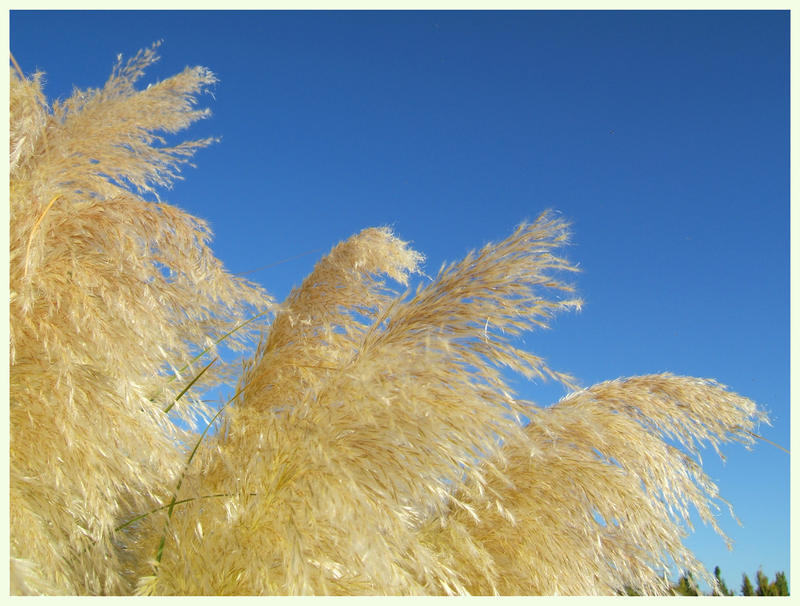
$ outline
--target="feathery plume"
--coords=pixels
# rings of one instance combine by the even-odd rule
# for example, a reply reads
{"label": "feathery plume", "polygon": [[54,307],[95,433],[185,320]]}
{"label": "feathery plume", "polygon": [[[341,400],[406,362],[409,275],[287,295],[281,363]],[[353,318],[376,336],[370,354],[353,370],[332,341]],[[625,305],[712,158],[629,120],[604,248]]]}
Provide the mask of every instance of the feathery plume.
{"label": "feathery plume", "polygon": [[[155,58],[155,47],[117,64],[103,89],[79,91],[51,108],[43,97],[40,75],[11,75],[11,263],[11,577],[13,593],[216,595],[297,594],[612,594],[628,587],[651,594],[667,593],[666,575],[678,569],[715,582],[683,544],[691,508],[725,538],[715,519],[723,500],[701,467],[700,448],[735,441],[750,445],[755,424],[767,418],[755,404],[712,381],[666,374],[619,379],[580,389],[576,380],[519,346],[520,334],[549,327],[553,315],[581,305],[564,276],[578,269],[557,252],[568,242],[569,224],[552,211],[410,288],[424,258],[386,228],[369,228],[334,247],[283,304],[276,306],[261,288],[228,273],[208,248],[211,232],[204,222],[160,201],[144,200],[172,182],[194,152],[211,139],[168,145],[165,137],[208,115],[195,101],[216,79],[205,68],[193,68],[140,91],[135,84]],[[534,381],[554,379],[573,391],[547,409],[518,398],[508,379],[513,373]],[[236,384],[235,396],[214,414],[195,394],[209,386]],[[237,374],[232,363],[217,363],[222,342],[251,352]],[[206,427],[181,428],[201,415],[211,419]]]}
{"label": "feathery plume", "polygon": [[[140,196],[170,184],[182,164],[210,139],[169,146],[158,132],[177,132],[208,113],[194,108],[196,96],[216,80],[209,71],[197,67],[140,91],[133,85],[156,56],[153,47],[116,67],[103,89],[76,90],[67,101],[48,107],[41,90],[42,74],[27,79],[11,73],[10,136],[10,289],[11,553],[46,583],[65,593],[118,593],[128,591],[124,543],[113,531],[119,520],[162,502],[182,460],[182,431],[175,421],[192,422],[206,407],[190,394],[168,415],[163,412],[196,370],[194,364],[178,372],[192,356],[243,319],[270,304],[261,289],[227,273],[208,247],[211,232],[205,223],[172,206],[147,201]],[[219,364],[203,380],[211,384],[233,371]],[[249,337],[245,331],[235,336],[243,346]]]}

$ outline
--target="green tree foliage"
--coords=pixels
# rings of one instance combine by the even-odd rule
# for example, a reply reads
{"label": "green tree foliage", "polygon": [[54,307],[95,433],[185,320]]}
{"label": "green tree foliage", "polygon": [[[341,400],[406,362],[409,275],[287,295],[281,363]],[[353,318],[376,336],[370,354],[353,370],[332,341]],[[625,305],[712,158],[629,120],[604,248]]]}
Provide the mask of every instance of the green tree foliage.
{"label": "green tree foliage", "polygon": [[772,589],[769,580],[763,572],[759,569],[756,576],[757,584],[756,594],[759,596],[767,596],[772,595],[771,591]]}
{"label": "green tree foliage", "polygon": [[755,591],[755,596],[789,596],[788,582],[784,572],[778,572],[774,580],[770,582],[767,576],[759,569],[756,576],[757,584]]}
{"label": "green tree foliage", "polygon": [[717,582],[717,588],[714,588],[713,595],[730,596],[734,595],[734,591],[729,590],[723,579],[721,578],[721,574],[720,567],[717,565],[714,569],[714,575]]}
{"label": "green tree foliage", "polygon": [[743,580],[741,590],[743,596],[755,596],[756,594],[752,584],[746,572],[743,576]]}
{"label": "green tree foliage", "polygon": [[774,582],[773,580],[773,585],[777,593],[774,595],[782,596],[786,596],[790,595],[789,592],[788,581],[784,572],[782,571],[777,573]]}
{"label": "green tree foliage", "polygon": [[673,586],[672,591],[673,595],[686,596],[696,596],[700,595],[698,588],[691,572],[689,572],[681,576],[676,584]]}
{"label": "green tree foliage", "polygon": [[[741,596],[789,596],[788,582],[784,572],[777,572],[775,578],[772,583],[760,569],[756,574],[757,584],[755,588],[747,574],[743,574],[743,581],[741,587]],[[680,578],[672,587],[672,595],[695,596],[704,595],[698,589],[690,572]],[[717,584],[716,588],[712,588],[711,593],[706,595],[717,596],[734,596],[735,592],[729,589],[722,578],[719,566],[714,568],[714,578]]]}

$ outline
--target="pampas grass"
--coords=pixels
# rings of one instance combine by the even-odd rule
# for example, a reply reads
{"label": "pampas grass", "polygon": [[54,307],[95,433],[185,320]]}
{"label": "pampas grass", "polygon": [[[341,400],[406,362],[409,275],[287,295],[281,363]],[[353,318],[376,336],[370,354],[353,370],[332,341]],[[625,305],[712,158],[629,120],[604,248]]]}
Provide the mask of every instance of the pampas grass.
{"label": "pampas grass", "polygon": [[[39,73],[29,80],[11,73],[11,129],[10,216],[11,502],[12,552],[64,593],[119,593],[131,589],[124,575],[125,546],[113,531],[119,520],[165,501],[184,456],[175,444],[183,439],[176,418],[188,422],[207,410],[200,400],[185,395],[167,416],[164,412],[194,374],[192,365],[178,373],[192,355],[271,302],[259,288],[227,273],[208,248],[209,229],[203,222],[174,207],[143,199],[158,186],[167,186],[190,155],[210,140],[167,146],[157,132],[176,132],[209,113],[194,108],[195,96],[215,81],[206,69],[194,68],[139,92],[133,84],[156,56],[152,48],[117,66],[103,89],[76,91],[67,101],[48,107],[43,98]],[[203,377],[210,386],[232,370],[219,363]],[[247,331],[235,335],[242,345]]]}
{"label": "pampas grass", "polygon": [[[553,314],[581,306],[565,277],[576,270],[558,251],[568,242],[568,223],[550,211],[408,290],[410,276],[421,273],[422,256],[384,227],[367,229],[334,247],[283,304],[277,306],[259,287],[227,272],[208,247],[208,225],[153,197],[209,139],[169,146],[165,137],[208,115],[194,103],[216,79],[204,68],[194,68],[141,90],[133,86],[156,57],[154,47],[118,64],[103,89],[76,91],[66,102],[48,105],[41,91],[42,74],[11,73],[11,152],[11,576],[13,593],[219,595],[270,594],[606,594],[628,587],[655,594],[668,592],[667,573],[687,570],[714,582],[683,544],[691,507],[721,534],[714,517],[723,501],[699,464],[699,448],[735,441],[750,445],[755,422],[767,419],[754,403],[709,380],[663,374],[615,380],[580,390],[575,380],[514,343],[520,333],[548,326]],[[530,379],[553,379],[573,390],[549,409],[518,399],[505,378],[512,372]],[[235,396],[214,415],[196,395],[210,386],[236,384]],[[220,359],[220,342],[249,352],[241,369]]]}

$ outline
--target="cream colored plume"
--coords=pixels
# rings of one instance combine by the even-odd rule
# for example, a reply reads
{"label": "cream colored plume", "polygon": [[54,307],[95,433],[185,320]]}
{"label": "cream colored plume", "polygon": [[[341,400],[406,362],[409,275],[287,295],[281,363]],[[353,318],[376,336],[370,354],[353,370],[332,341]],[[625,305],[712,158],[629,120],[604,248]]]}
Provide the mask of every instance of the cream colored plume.
{"label": "cream colored plume", "polygon": [[[294,595],[615,594],[627,587],[650,594],[667,593],[669,577],[682,570],[715,582],[684,545],[692,508],[721,534],[716,515],[724,502],[700,465],[699,449],[735,441],[750,445],[756,423],[767,419],[754,403],[710,380],[661,374],[614,380],[586,388],[521,346],[520,335],[549,327],[554,314],[581,307],[569,281],[577,267],[561,254],[570,228],[559,214],[548,212],[428,278],[421,272],[422,256],[386,228],[368,228],[334,247],[280,306],[260,288],[228,273],[209,248],[209,226],[155,196],[209,139],[170,146],[156,133],[175,133],[208,114],[195,101],[216,79],[205,68],[194,68],[143,89],[134,85],[157,56],[151,48],[118,65],[102,89],[77,90],[66,102],[47,105],[40,75],[11,74],[10,171],[10,445],[11,591],[16,594]],[[560,381],[571,392],[549,408],[519,399],[512,387],[514,378]],[[216,412],[201,401],[204,388],[234,387],[235,396]],[[221,343],[246,351],[243,365],[221,362]]]}

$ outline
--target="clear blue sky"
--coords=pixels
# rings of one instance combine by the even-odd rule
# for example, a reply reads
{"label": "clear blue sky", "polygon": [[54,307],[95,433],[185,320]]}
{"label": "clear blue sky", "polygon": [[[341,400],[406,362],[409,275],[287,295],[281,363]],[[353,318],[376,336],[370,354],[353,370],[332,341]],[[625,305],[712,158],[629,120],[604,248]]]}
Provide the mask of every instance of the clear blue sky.
{"label": "clear blue sky", "polygon": [[[557,369],[575,374],[585,385],[622,376],[666,371],[715,378],[770,410],[774,426],[759,428],[764,436],[789,448],[789,16],[788,12],[104,12],[11,12],[10,49],[25,72],[46,71],[48,97],[66,97],[73,87],[101,87],[119,52],[128,56],[162,38],[161,61],[150,70],[143,83],[173,75],[188,65],[205,65],[221,80],[204,102],[214,115],[191,129],[190,137],[221,136],[222,142],[198,153],[194,168],[163,199],[210,221],[216,235],[214,249],[232,272],[246,271],[315,249],[323,250],[251,275],[281,299],[304,278],[322,252],[364,227],[387,224],[427,256],[429,273],[486,242],[499,240],[545,208],[556,208],[573,221],[574,241],[567,254],[584,269],[575,281],[586,304],[582,312],[560,316],[551,331],[528,334],[525,344]],[[730,445],[724,466],[710,449],[704,456],[706,468],[743,523],[741,528],[723,510],[720,523],[736,543],[732,553],[710,529],[700,526],[687,543],[710,569],[719,564],[730,587],[740,587],[742,573],[789,571],[789,455],[760,442],[752,452]],[[520,385],[520,394],[546,405],[564,394],[557,386]]]}

